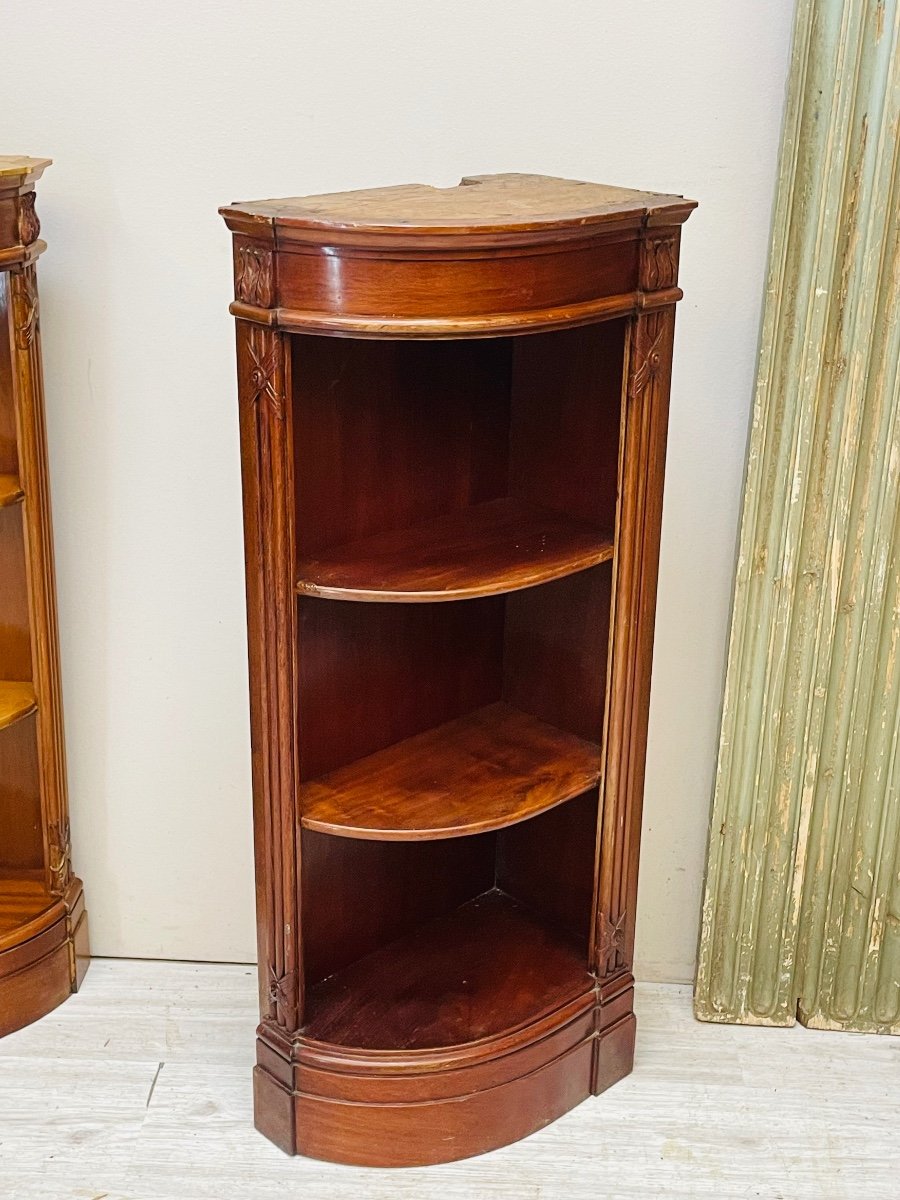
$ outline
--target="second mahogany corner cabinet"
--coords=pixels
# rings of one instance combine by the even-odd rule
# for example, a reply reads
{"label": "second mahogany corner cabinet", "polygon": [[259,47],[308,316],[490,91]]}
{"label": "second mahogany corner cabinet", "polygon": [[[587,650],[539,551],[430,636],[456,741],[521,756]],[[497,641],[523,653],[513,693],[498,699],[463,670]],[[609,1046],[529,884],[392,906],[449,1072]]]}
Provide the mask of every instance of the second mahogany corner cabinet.
{"label": "second mahogany corner cabinet", "polygon": [[233,234],[247,569],[261,1008],[255,1088],[257,1127],[284,1150],[347,1163],[400,1166],[448,1161],[485,1151],[527,1135],[630,1072],[634,1041],[632,951],[668,401],[681,226],[695,205],[685,199],[530,174],[468,178],[452,189],[410,186],[230,206],[221,211]]}

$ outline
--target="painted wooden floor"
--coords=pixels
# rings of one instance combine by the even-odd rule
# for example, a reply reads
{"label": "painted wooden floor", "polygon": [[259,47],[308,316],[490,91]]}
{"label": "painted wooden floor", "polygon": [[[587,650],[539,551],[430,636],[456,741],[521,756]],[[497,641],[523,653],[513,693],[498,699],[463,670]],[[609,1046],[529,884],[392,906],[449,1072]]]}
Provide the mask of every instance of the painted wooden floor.
{"label": "painted wooden floor", "polygon": [[253,970],[249,967],[95,960],[81,993],[42,1022],[0,1041],[0,1196],[5,1200],[397,1200],[614,1200],[638,1197],[762,1197],[783,1200],[895,1200],[900,1194],[900,1039],[792,1030],[768,1030],[705,1025],[693,1021],[688,988],[654,985],[639,988],[638,1064],[632,1077],[525,1142],[468,1162],[420,1170],[372,1171],[286,1158],[252,1129],[250,1082],[256,1006]]}

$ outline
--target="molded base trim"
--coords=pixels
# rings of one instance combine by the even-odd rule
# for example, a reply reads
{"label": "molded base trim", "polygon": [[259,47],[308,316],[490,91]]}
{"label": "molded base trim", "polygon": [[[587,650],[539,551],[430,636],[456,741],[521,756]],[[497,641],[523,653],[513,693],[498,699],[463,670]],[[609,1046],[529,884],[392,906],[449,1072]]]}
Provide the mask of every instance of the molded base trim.
{"label": "molded base trim", "polygon": [[84,910],[83,891],[81,880],[73,880],[59,906],[59,918],[40,933],[0,953],[0,1036],[16,1031],[48,1014],[78,989],[87,970],[89,959],[87,916]]}
{"label": "molded base trim", "polygon": [[595,991],[526,1027],[504,1037],[433,1052],[363,1052],[296,1039],[286,1060],[284,1039],[263,1023],[254,1078],[255,1127],[284,1151],[351,1165],[390,1167],[430,1165],[474,1156],[516,1141],[551,1123],[594,1093],[601,1092],[631,1072],[636,1022],[631,1011],[632,989],[626,985],[604,1006]]}

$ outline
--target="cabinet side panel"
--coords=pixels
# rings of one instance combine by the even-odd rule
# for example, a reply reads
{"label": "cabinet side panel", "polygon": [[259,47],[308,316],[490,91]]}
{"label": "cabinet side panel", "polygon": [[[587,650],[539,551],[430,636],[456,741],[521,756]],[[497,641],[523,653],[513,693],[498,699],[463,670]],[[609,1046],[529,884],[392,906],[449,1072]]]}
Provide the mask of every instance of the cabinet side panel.
{"label": "cabinet side panel", "polygon": [[335,837],[306,830],[303,834],[304,965],[307,988],[364,955],[400,937],[426,921],[448,913],[494,885],[495,835],[490,834],[428,842],[383,842]]}
{"label": "cabinet side panel", "polygon": [[300,767],[302,779],[307,780],[501,698],[503,596],[434,605],[372,604],[300,598],[299,721]]}
{"label": "cabinet side panel", "polygon": [[510,442],[510,494],[599,525],[600,529],[612,531],[615,519],[618,475],[618,452],[624,347],[627,322],[619,319],[579,328],[516,339],[514,355]]}
{"label": "cabinet side panel", "polygon": [[506,494],[511,346],[508,339],[438,342],[366,341],[305,335],[292,338],[296,456],[298,554],[302,556],[388,530],[399,530]]}
{"label": "cabinet side panel", "polygon": [[596,968],[601,978],[631,965],[633,953],[639,846],[648,721],[668,409],[675,306],[638,316],[632,324],[621,450],[621,497],[617,531],[609,710],[595,945]]}

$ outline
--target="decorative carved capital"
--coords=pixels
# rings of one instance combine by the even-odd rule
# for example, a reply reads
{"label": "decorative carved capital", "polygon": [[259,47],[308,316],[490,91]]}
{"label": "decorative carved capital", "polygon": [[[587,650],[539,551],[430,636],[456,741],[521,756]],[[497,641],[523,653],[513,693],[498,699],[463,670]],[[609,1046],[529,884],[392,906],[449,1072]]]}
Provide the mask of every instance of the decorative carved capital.
{"label": "decorative carved capital", "polygon": [[628,391],[630,398],[635,399],[657,378],[664,363],[664,343],[666,332],[666,324],[659,311],[639,319],[634,345],[634,361]]}
{"label": "decorative carved capital", "polygon": [[272,1007],[272,1015],[279,1025],[288,1031],[296,1030],[299,1015],[298,992],[299,978],[296,970],[278,976],[274,970],[270,970],[269,1002]]}
{"label": "decorative carved capital", "polygon": [[13,322],[16,346],[22,350],[27,350],[33,342],[39,327],[39,305],[36,281],[33,267],[26,267],[25,271],[11,272],[11,283]]}
{"label": "decorative carved capital", "polygon": [[256,306],[266,308],[270,307],[274,300],[273,256],[271,251],[255,245],[241,245],[237,251],[236,274],[236,295],[238,300]]}
{"label": "decorative carved capital", "polygon": [[626,920],[626,915],[624,911],[614,924],[605,912],[601,911],[598,920],[598,955],[601,966],[605,966],[614,955],[622,951],[624,947]]}
{"label": "decorative carved capital", "polygon": [[676,237],[671,236],[644,241],[640,267],[640,288],[645,291],[653,291],[675,286],[677,279],[677,256]]}
{"label": "decorative carved capital", "polygon": [[24,245],[29,245],[38,238],[40,231],[40,223],[35,208],[35,193],[31,191],[21,195],[19,199],[18,222],[18,234],[20,242]]}
{"label": "decorative carved capital", "polygon": [[68,822],[65,820],[50,824],[49,831],[49,865],[51,894],[60,895],[64,894],[70,881],[71,873],[70,833]]}
{"label": "decorative carved capital", "polygon": [[248,400],[252,406],[264,405],[272,416],[279,420],[284,418],[284,396],[281,381],[281,347],[279,337],[266,327],[254,325],[250,329],[247,343],[250,362]]}

